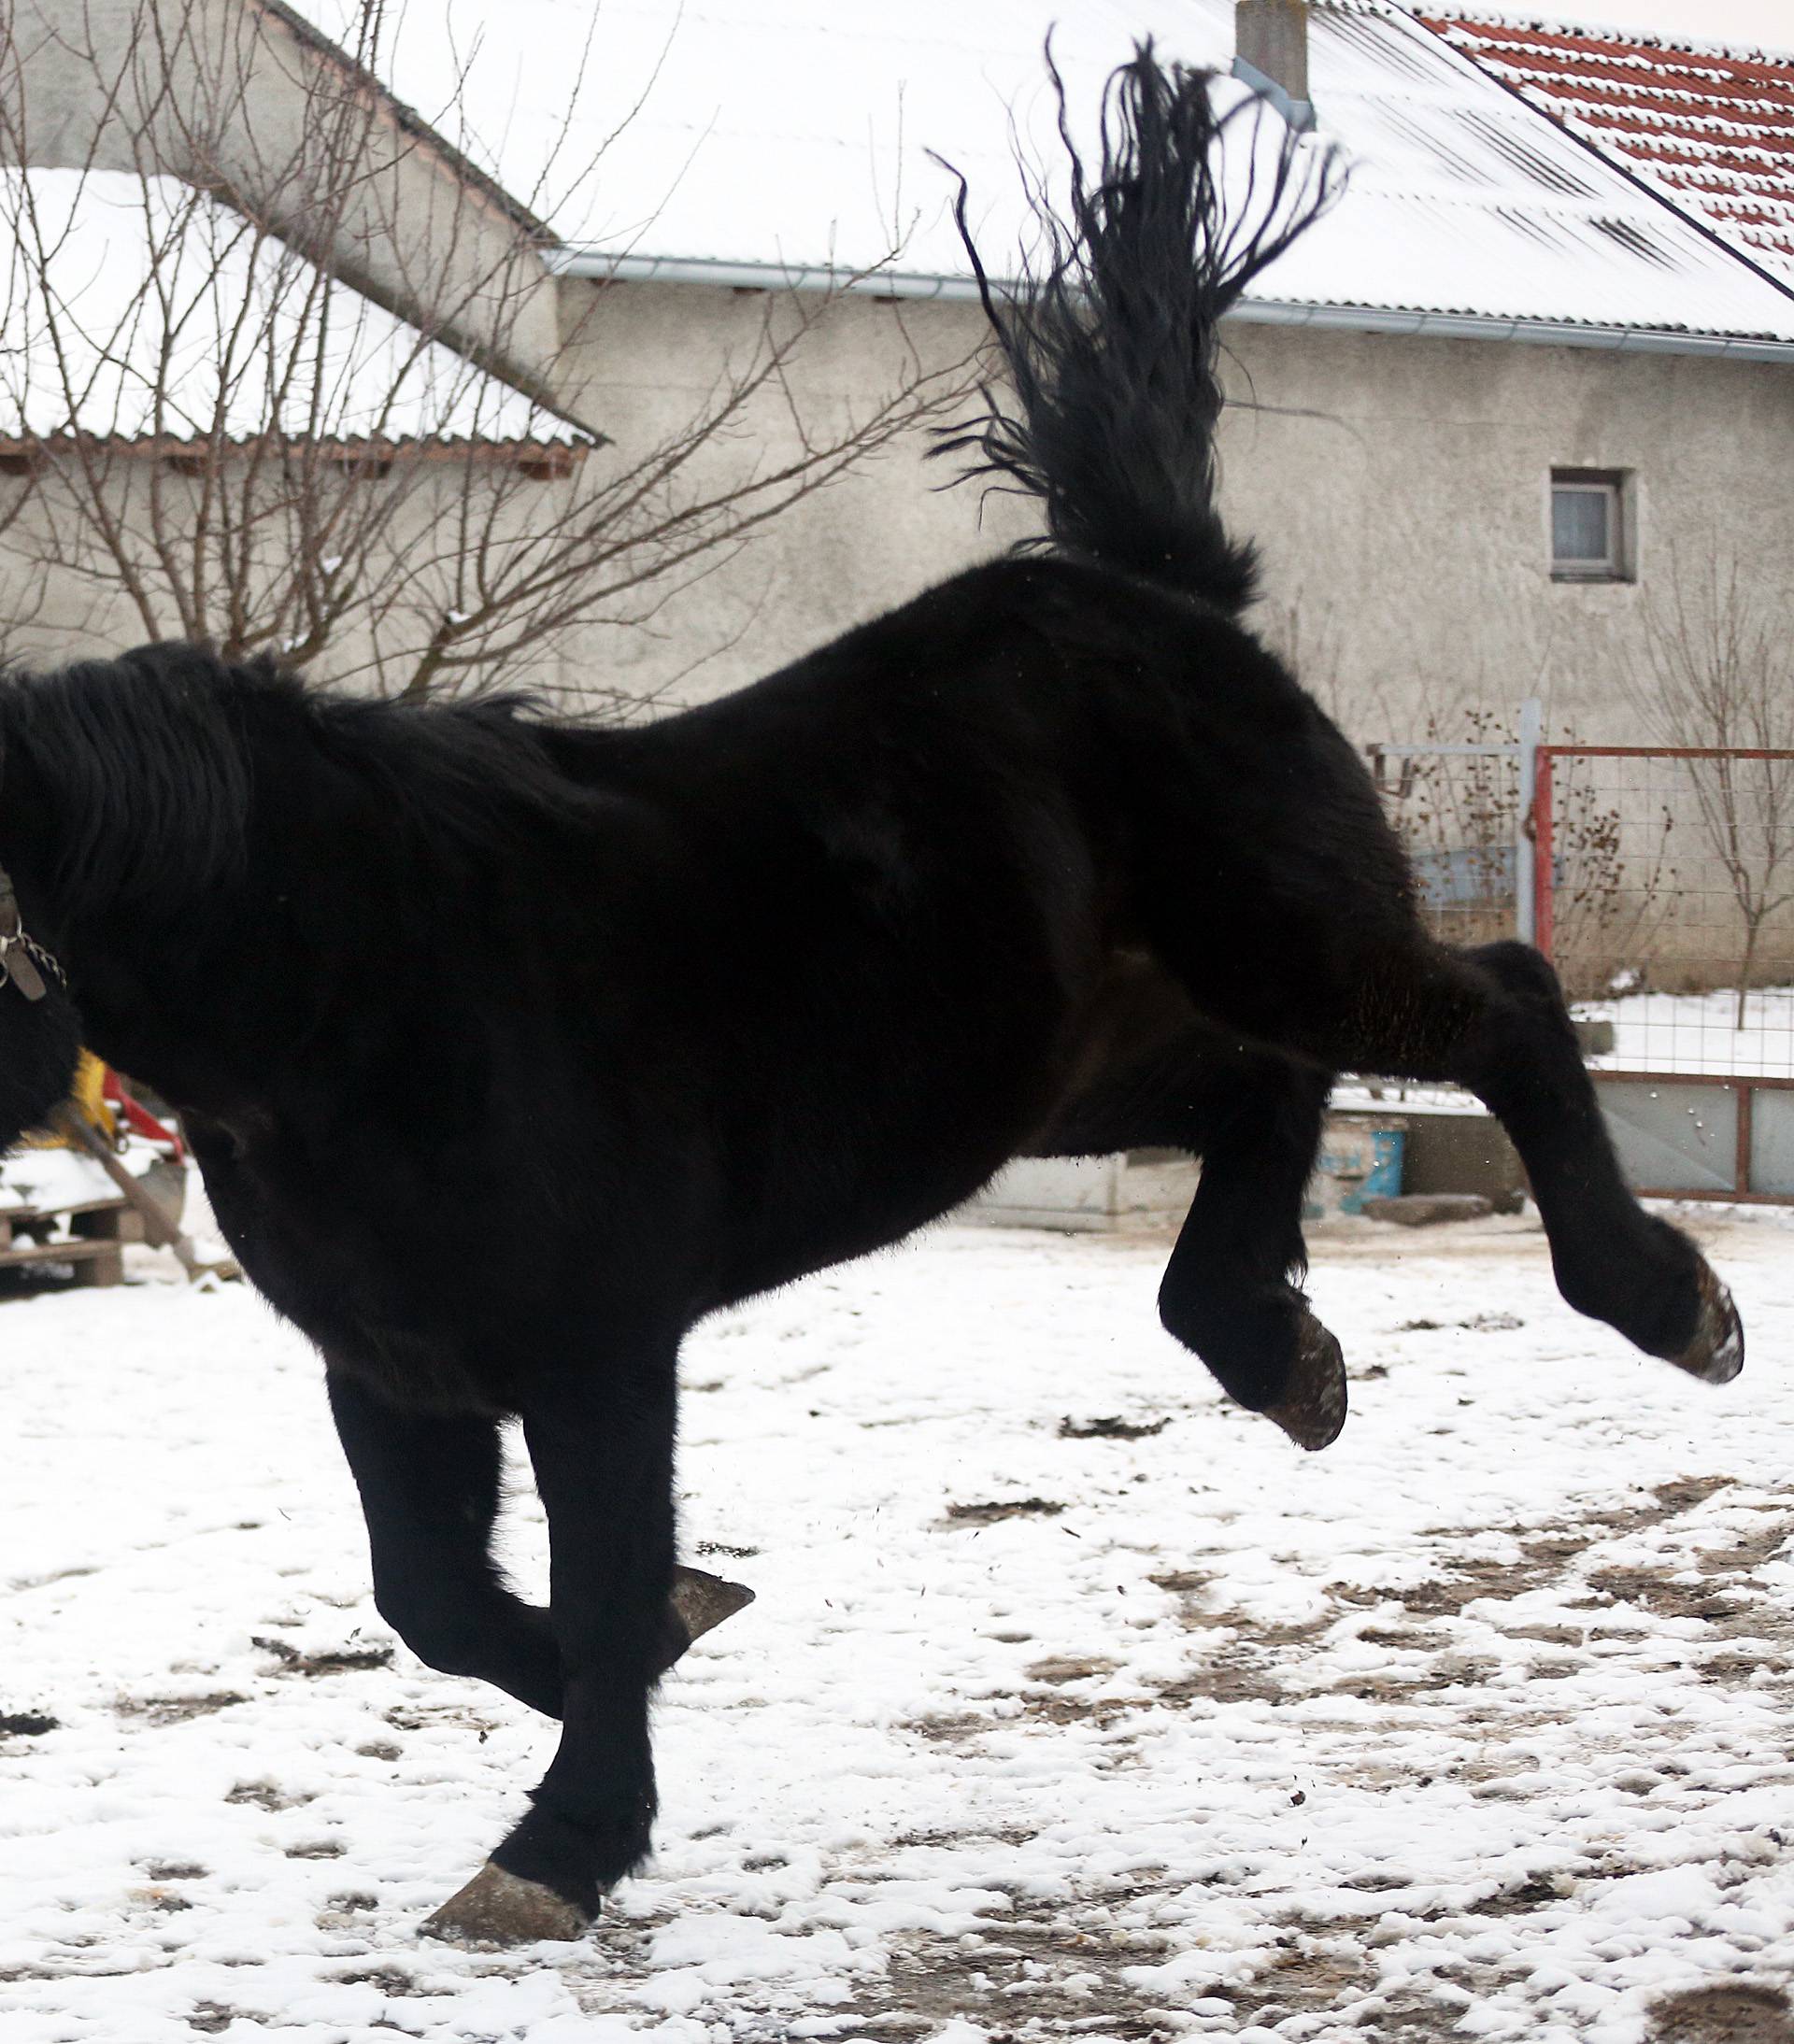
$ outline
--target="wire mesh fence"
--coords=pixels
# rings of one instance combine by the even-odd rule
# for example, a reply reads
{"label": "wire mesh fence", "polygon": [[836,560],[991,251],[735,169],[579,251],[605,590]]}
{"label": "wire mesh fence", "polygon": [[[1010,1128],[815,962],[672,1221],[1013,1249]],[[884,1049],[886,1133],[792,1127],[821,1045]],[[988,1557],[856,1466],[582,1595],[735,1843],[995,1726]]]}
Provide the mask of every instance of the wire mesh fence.
{"label": "wire mesh fence", "polygon": [[1520,933],[1523,890],[1521,821],[1528,792],[1521,744],[1492,715],[1471,713],[1463,740],[1445,740],[1435,733],[1417,745],[1372,745],[1368,749],[1374,776],[1388,816],[1406,847],[1428,926],[1444,941],[1459,944],[1479,944]]}
{"label": "wire mesh fence", "polygon": [[[1391,821],[1408,847],[1427,923],[1444,942],[1471,944],[1515,934],[1533,940],[1554,962],[1579,1020],[1607,1119],[1630,1182],[1642,1192],[1794,1202],[1794,751],[1535,745],[1484,719],[1466,742],[1370,747],[1374,775]],[[1370,1097],[1405,1108],[1465,1108],[1471,1103],[1442,1089],[1375,1086]]]}
{"label": "wire mesh fence", "polygon": [[1540,748],[1533,823],[1536,856],[1536,941],[1552,959],[1581,1013],[1611,1022],[1616,1042],[1603,1063],[1659,1073],[1704,1073],[1794,1079],[1794,752],[1551,745]]}

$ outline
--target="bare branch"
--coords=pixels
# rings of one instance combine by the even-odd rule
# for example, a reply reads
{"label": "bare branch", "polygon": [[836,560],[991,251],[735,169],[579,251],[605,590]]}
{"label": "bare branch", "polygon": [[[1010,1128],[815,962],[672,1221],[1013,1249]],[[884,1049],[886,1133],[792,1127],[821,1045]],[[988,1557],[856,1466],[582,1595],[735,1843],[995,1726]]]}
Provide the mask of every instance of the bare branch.
{"label": "bare branch", "polygon": [[[584,287],[590,315],[573,324],[529,220],[375,89],[397,18],[384,0],[361,0],[346,59],[335,59],[269,11],[194,0],[143,0],[102,10],[39,0],[0,0],[0,164],[67,166],[0,170],[0,447],[13,463],[0,504],[0,562],[20,585],[90,589],[144,637],[202,638],[232,659],[268,650],[320,677],[411,696],[480,693],[558,660],[576,635],[598,624],[650,631],[666,605],[737,556],[765,527],[959,401],[973,380],[973,362],[929,362],[893,305],[874,313],[847,277],[830,294],[768,293],[753,331],[724,351],[684,419],[648,430],[627,404],[604,418],[609,444],[570,421],[620,283]],[[888,389],[855,409],[810,390],[807,364],[832,321],[877,317],[891,353]],[[557,176],[589,183],[604,163],[568,163],[585,64],[548,154]],[[37,146],[50,101],[92,110],[84,138]]]}

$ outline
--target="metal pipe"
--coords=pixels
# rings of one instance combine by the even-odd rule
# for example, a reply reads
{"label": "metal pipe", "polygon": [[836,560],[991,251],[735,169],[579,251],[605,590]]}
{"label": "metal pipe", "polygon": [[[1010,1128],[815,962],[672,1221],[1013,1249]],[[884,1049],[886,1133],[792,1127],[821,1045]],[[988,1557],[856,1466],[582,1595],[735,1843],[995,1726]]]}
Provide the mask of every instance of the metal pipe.
{"label": "metal pipe", "polygon": [[1517,937],[1526,944],[1537,944],[1536,845],[1533,835],[1533,814],[1537,777],[1537,756],[1543,734],[1542,703],[1536,696],[1526,698],[1520,706],[1518,742],[1519,786],[1516,825],[1516,900]]}

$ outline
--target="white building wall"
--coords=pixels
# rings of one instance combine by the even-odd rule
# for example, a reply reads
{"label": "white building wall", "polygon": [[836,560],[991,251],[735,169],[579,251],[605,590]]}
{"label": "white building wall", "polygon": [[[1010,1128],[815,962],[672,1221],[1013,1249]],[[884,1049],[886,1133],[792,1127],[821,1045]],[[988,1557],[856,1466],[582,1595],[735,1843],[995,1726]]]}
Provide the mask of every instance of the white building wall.
{"label": "white building wall", "polygon": [[[1230,407],[1222,428],[1222,490],[1229,521],[1262,547],[1265,598],[1253,617],[1360,737],[1407,737],[1470,704],[1506,711],[1531,692],[1544,696],[1551,730],[1592,741],[1636,735],[1626,710],[1626,680],[1648,670],[1645,608],[1703,580],[1711,561],[1736,560],[1766,602],[1794,600],[1794,368],[1654,353],[1233,324],[1228,328]],[[738,685],[1035,528],[1032,508],[1009,498],[938,489],[947,476],[918,433],[789,515],[669,606],[650,632],[593,632],[574,653],[690,701]],[[619,457],[703,402],[723,360],[741,357],[767,309],[764,298],[689,285],[613,286],[585,319],[591,409],[618,443]],[[961,360],[979,345],[982,314],[966,303],[851,301],[807,347],[795,385],[815,417],[836,418],[887,387],[909,346],[938,363]],[[1628,470],[1635,476],[1637,581],[1620,584],[1559,583],[1549,573],[1549,475],[1554,466]],[[770,405],[723,461],[776,461],[791,429]]]}

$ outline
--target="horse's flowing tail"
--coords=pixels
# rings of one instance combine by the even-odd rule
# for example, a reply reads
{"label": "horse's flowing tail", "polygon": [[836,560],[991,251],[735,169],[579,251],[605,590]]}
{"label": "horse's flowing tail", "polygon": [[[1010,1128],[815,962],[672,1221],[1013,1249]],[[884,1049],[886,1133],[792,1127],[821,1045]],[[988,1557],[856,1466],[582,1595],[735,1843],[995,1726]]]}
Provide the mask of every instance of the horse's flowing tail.
{"label": "horse's flowing tail", "polygon": [[[1047,53],[1071,176],[1065,220],[1053,209],[1042,182],[1030,177],[1031,206],[1045,240],[1012,289],[992,284],[968,228],[963,177],[955,215],[1019,405],[1016,417],[987,389],[985,417],[947,430],[938,453],[973,450],[967,475],[995,475],[1045,503],[1049,536],[1044,543],[1198,594],[1235,613],[1252,600],[1256,550],[1227,536],[1216,505],[1215,433],[1223,401],[1217,372],[1219,321],[1246,287],[1325,210],[1343,184],[1334,152],[1291,134],[1260,100],[1245,99],[1221,115],[1211,105],[1209,74],[1159,63],[1148,41],[1109,79],[1103,106],[1100,175],[1090,182],[1069,134],[1062,80]],[[1237,124],[1245,125],[1232,195],[1223,177],[1223,142]]]}

